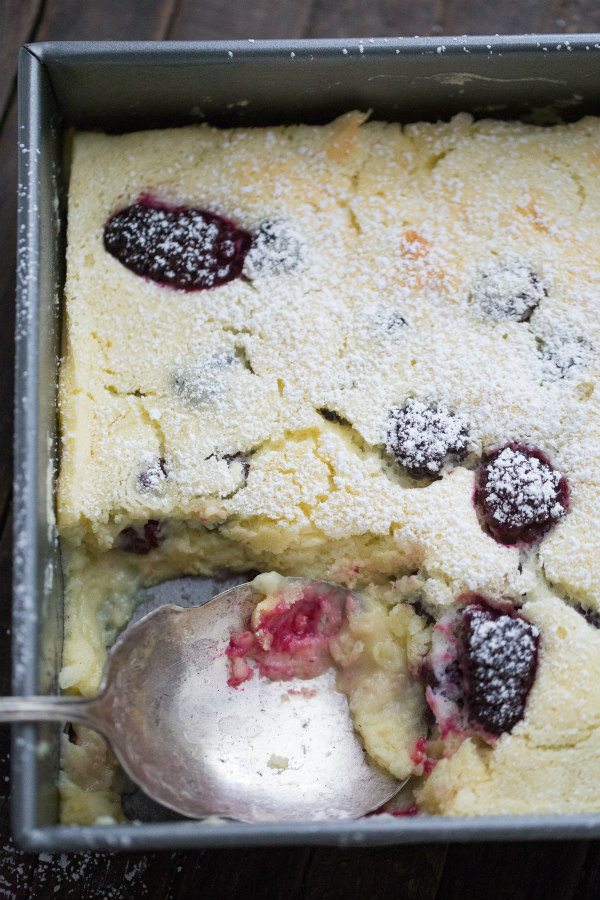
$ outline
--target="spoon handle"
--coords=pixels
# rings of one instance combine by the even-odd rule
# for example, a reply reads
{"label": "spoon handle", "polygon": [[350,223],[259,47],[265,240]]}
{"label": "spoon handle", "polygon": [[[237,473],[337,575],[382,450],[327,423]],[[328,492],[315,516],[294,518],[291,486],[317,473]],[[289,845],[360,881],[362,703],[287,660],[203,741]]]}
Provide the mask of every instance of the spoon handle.
{"label": "spoon handle", "polygon": [[83,698],[51,696],[20,696],[0,698],[0,722],[69,721],[90,722],[92,716],[90,707],[93,701]]}

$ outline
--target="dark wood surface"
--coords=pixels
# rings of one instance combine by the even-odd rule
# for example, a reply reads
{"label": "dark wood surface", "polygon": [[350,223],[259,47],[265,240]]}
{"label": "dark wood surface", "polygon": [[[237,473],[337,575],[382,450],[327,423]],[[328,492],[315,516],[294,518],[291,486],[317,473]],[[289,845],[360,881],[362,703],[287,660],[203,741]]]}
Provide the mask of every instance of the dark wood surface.
{"label": "dark wood surface", "polygon": [[[117,855],[104,854],[44,855],[23,854],[14,848],[9,834],[9,744],[7,728],[0,733],[0,898],[75,898],[121,900],[128,898],[184,898],[264,900],[328,900],[360,898],[364,900],[468,900],[502,898],[530,900],[600,899],[600,842],[440,845],[354,850],[293,848],[272,850],[216,850]],[[16,179],[16,57],[18,46],[27,41],[57,39],[190,39],[420,35],[536,32],[600,31],[600,3],[596,0],[246,0],[0,0],[0,446],[0,692],[9,693],[10,629],[12,388]]]}

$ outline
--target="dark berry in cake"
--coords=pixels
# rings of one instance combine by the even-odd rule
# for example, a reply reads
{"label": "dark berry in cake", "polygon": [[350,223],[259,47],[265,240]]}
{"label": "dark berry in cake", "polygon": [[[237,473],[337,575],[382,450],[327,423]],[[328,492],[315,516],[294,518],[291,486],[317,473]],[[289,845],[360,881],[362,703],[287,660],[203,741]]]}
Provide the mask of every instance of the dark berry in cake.
{"label": "dark berry in cake", "polygon": [[227,348],[204,356],[200,356],[188,363],[180,365],[175,371],[173,377],[173,389],[176,395],[187,405],[197,407],[211,403],[227,390],[227,380],[235,367],[240,365],[241,361],[238,354]]}
{"label": "dark berry in cake", "polygon": [[488,605],[479,597],[480,602],[468,604],[463,611],[460,624],[460,667],[462,671],[465,704],[469,720],[493,736],[510,732],[523,716],[528,696],[536,674],[539,637],[539,630],[515,611],[503,612]]}
{"label": "dark berry in cake", "polygon": [[141,493],[151,493],[157,490],[168,475],[166,460],[162,457],[157,459],[140,472],[138,479],[138,488]]}
{"label": "dark berry in cake", "polygon": [[197,207],[173,206],[143,195],[137,202],[119,211],[109,218],[104,227],[104,246],[107,251],[129,269],[139,275],[160,283],[188,291],[213,288],[239,278],[252,243],[251,235],[231,221],[215,213]]}
{"label": "dark berry in cake", "polygon": [[469,452],[471,443],[468,425],[461,416],[438,403],[427,403],[411,398],[402,406],[390,410],[385,447],[413,478],[434,477],[440,473],[445,464],[462,460]]}
{"label": "dark berry in cake", "polygon": [[81,742],[74,727],[69,721],[64,727],[63,732],[67,737],[70,743],[80,746]]}
{"label": "dark berry in cake", "polygon": [[261,276],[291,274],[298,269],[303,259],[303,244],[300,236],[293,224],[284,220],[266,220],[260,224],[253,238],[252,246],[246,258],[244,268],[244,275],[251,280]]}
{"label": "dark berry in cake", "polygon": [[241,453],[229,454],[225,454],[222,458],[230,465],[235,462],[237,462],[241,465],[244,482],[246,481],[250,470],[250,462],[248,456],[240,452]]}
{"label": "dark berry in cake", "polygon": [[250,468],[250,463],[249,458],[247,455],[240,452],[232,454],[220,454],[215,452],[206,457],[207,460],[212,458],[225,461],[229,467],[233,463],[240,463],[242,470],[242,474],[244,482],[247,480]]}
{"label": "dark berry in cake", "polygon": [[328,421],[339,425],[350,426],[351,424],[348,419],[347,419],[338,413],[325,407],[320,407],[317,411],[322,417]]}
{"label": "dark berry in cake", "polygon": [[420,683],[425,687],[437,688],[439,683],[434,672],[432,664],[430,659],[426,657],[423,662],[421,662],[415,672],[415,676]]}
{"label": "dark berry in cake", "polygon": [[131,526],[124,529],[118,535],[116,544],[117,548],[129,553],[140,555],[146,555],[160,546],[164,539],[161,523],[156,520],[150,520],[143,525],[137,527]]}
{"label": "dark berry in cake", "polygon": [[548,381],[556,381],[568,377],[576,370],[588,364],[591,358],[593,350],[592,346],[583,336],[559,332],[554,332],[536,337],[537,349],[541,360],[544,379]]}
{"label": "dark berry in cake", "polygon": [[527,321],[536,307],[547,294],[546,289],[540,276],[532,271],[527,261],[515,254],[500,260],[494,261],[481,271],[472,292],[472,298],[483,313],[491,318],[501,320]]}
{"label": "dark berry in cake", "polygon": [[374,316],[373,323],[377,330],[389,336],[394,336],[404,331],[408,324],[406,320],[399,310],[395,309],[383,309]]}
{"label": "dark berry in cake", "polygon": [[415,612],[429,624],[435,624],[435,617],[428,611],[423,602],[421,597],[418,595],[413,598],[410,598],[408,602],[411,604]]}
{"label": "dark berry in cake", "polygon": [[385,324],[386,331],[391,334],[394,334],[403,330],[407,325],[407,321],[398,311],[394,311],[389,316]]}
{"label": "dark berry in cake", "polygon": [[494,538],[499,542],[508,545],[533,543],[541,539],[551,526],[567,512],[569,503],[569,489],[567,479],[553,468],[545,454],[539,449],[522,444],[513,443],[484,455],[477,472],[474,500],[481,519]]}
{"label": "dark berry in cake", "polygon": [[594,627],[600,629],[600,612],[593,610],[588,607],[584,607],[578,603],[574,608],[588,623]]}

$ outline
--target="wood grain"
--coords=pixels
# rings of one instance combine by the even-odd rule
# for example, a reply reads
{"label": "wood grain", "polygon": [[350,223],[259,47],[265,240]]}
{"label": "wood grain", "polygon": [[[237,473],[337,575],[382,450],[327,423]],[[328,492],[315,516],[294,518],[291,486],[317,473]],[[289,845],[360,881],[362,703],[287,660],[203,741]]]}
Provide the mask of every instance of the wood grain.
{"label": "wood grain", "polygon": [[311,37],[372,37],[428,35],[439,33],[439,21],[440,5],[439,0],[372,0],[368,2],[361,0],[341,0],[337,3],[330,0],[315,0],[310,19],[307,34]]}
{"label": "wood grain", "polygon": [[513,900],[549,900],[555,898],[562,900],[571,900],[579,896],[576,892],[582,866],[586,856],[587,846],[586,842],[529,842],[504,844],[456,845],[449,848],[436,900],[490,900],[495,897]]}
{"label": "wood grain", "polygon": [[413,900],[429,900],[435,896],[444,867],[446,847],[442,845],[424,845],[346,851],[322,849],[316,850],[308,868],[304,883],[303,900],[335,900],[340,897],[368,898],[372,900],[390,900],[394,898],[409,898]]}
{"label": "wood grain", "polygon": [[232,850],[216,850],[185,854],[179,881],[173,885],[173,893],[169,895],[174,900],[196,900],[201,885],[202,896],[222,900],[265,900],[269,898],[276,900],[298,900],[305,895],[303,891],[304,873],[314,851],[300,848],[285,849],[261,850],[246,849]]}
{"label": "wood grain", "polygon": [[583,862],[580,873],[578,882],[573,896],[579,900],[597,900],[600,896],[600,841],[594,841],[589,844],[586,856]]}
{"label": "wood grain", "polygon": [[150,40],[165,38],[178,0],[94,0],[46,0],[43,16],[35,40]]}
{"label": "wood grain", "polygon": [[583,0],[507,0],[485,3],[480,0],[441,0],[440,23],[441,30],[446,34],[505,34],[538,32],[542,33],[592,31],[600,29],[600,4]]}
{"label": "wood grain", "polygon": [[300,0],[251,0],[230,0],[226,3],[221,0],[181,0],[168,35],[170,39],[187,40],[194,40],[301,37],[304,33],[310,16],[311,2],[300,2]]}
{"label": "wood grain", "polygon": [[[0,180],[0,246],[2,250],[2,264],[0,268],[0,382],[3,400],[0,404],[0,522],[4,521],[8,501],[11,494],[13,410],[9,398],[13,397],[14,374],[14,318],[16,233],[15,229],[16,209],[16,160],[17,126],[16,101],[13,96],[0,135],[0,169],[2,173]],[[1,584],[2,597],[8,597]]]}
{"label": "wood grain", "polygon": [[42,0],[1,0],[0,5],[0,123],[2,122],[10,100],[14,94],[16,86],[16,74],[18,49],[24,43],[28,41],[34,32],[43,4]]}

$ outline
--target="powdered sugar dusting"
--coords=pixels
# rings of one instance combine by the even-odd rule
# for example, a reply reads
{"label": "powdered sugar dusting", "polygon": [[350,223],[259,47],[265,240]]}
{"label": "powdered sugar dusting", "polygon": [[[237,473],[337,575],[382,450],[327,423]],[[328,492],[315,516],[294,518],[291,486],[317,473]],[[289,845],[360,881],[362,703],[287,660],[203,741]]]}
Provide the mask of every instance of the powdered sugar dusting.
{"label": "powdered sugar dusting", "polygon": [[226,348],[204,356],[199,356],[192,361],[184,363],[177,368],[174,375],[174,391],[185,403],[195,407],[206,405],[213,402],[227,391],[227,380],[231,373],[231,368],[240,363],[235,354]]}
{"label": "powdered sugar dusting", "polygon": [[512,319],[519,322],[525,322],[546,295],[546,289],[542,280],[531,268],[527,260],[514,254],[499,261],[495,261],[482,270],[473,289],[473,298],[484,314],[494,319]]}
{"label": "powdered sugar dusting", "polygon": [[[205,127],[119,136],[77,135],[71,184],[67,299],[69,358],[63,370],[64,449],[59,517],[63,531],[101,553],[124,527],[160,521],[167,539],[145,555],[126,558],[143,572],[204,571],[230,562],[361,585],[419,571],[429,609],[438,617],[465,590],[516,604],[540,587],[562,540],[565,575],[582,571],[576,599],[591,606],[593,528],[584,551],[580,530],[600,515],[598,435],[600,404],[593,347],[600,346],[597,300],[600,283],[596,255],[598,216],[595,194],[600,121],[593,119],[550,129],[457,116],[449,123],[365,123],[363,115],[349,114],[324,127],[218,130]],[[133,277],[101,248],[101,229],[111,212],[148,191],[198,209],[222,211],[252,237],[240,277],[201,294],[165,290],[164,284]],[[508,446],[517,459],[495,473],[490,487],[499,516],[478,519],[473,497],[491,450]],[[140,461],[147,461],[151,490],[139,490]],[[155,466],[160,458],[169,463],[166,478]]]}
{"label": "powdered sugar dusting", "polygon": [[403,407],[396,407],[391,410],[386,442],[387,449],[395,458],[414,478],[438,475],[449,458],[456,460],[462,459],[468,451],[470,443],[468,424],[460,414],[451,411],[442,404],[433,403],[427,404],[411,397]]}
{"label": "powdered sugar dusting", "polygon": [[478,487],[478,499],[482,506],[485,521],[494,535],[504,542],[513,543],[520,539],[532,539],[537,529],[541,535],[546,528],[565,514],[568,500],[568,489],[561,473],[553,469],[541,453],[530,448],[515,445],[506,447],[492,455],[481,468]]}
{"label": "powdered sugar dusting", "polygon": [[261,224],[254,238],[252,246],[245,260],[243,273],[249,278],[254,279],[261,276],[276,276],[293,273],[303,264],[305,250],[300,231],[294,223],[284,220],[267,220]]}
{"label": "powdered sugar dusting", "polygon": [[[530,323],[484,317],[470,293],[482,270],[492,282],[489,259],[497,259],[502,281],[511,286],[511,273],[531,289],[530,273],[543,273],[544,297],[535,315],[544,310],[548,323],[563,313],[554,306],[564,302],[552,231],[535,231],[536,249],[519,245],[525,215],[506,202],[500,164],[486,173],[492,204],[474,203],[469,159],[496,160],[499,145],[506,149],[505,167],[523,167],[532,148],[556,140],[561,154],[568,139],[580,140],[573,127],[550,132],[507,123],[474,123],[464,115],[443,126],[363,124],[360,116],[346,116],[324,128],[245,129],[230,131],[201,128],[123,136],[126,164],[112,164],[102,188],[108,196],[94,216],[118,205],[111,192],[139,197],[145,190],[172,197],[172,209],[185,198],[231,214],[253,237],[241,278],[196,297],[123,275],[98,258],[99,291],[111,300],[90,304],[78,280],[70,279],[68,303],[76,345],[96,334],[93,352],[99,391],[109,385],[115,409],[103,419],[95,403],[90,409],[103,448],[93,455],[90,491],[79,491],[69,514],[92,531],[122,503],[122,489],[107,473],[116,464],[136,479],[140,455],[165,456],[172,468],[155,503],[148,492],[148,516],[162,518],[170,506],[182,517],[202,498],[230,493],[216,456],[281,447],[282,437],[320,428],[317,409],[333,410],[351,429],[353,447],[393,450],[395,422],[388,419],[412,398],[437,408],[437,425],[427,422],[399,463],[430,478],[461,464],[465,441],[457,420],[467,423],[474,450],[525,439],[546,448],[569,476],[591,449],[566,439],[561,422],[572,399],[560,380],[540,382],[540,363]],[[112,137],[81,135],[72,191],[69,270],[87,278],[89,193],[81,204],[81,173],[100,150],[109,158]],[[283,508],[280,467],[287,468],[280,453],[263,479],[256,509],[273,509],[274,519],[304,518]],[[569,224],[572,178],[560,170],[552,181],[566,194],[558,214]],[[349,491],[357,497],[370,482],[355,464]],[[527,211],[522,184],[537,177],[526,168],[515,201]],[[252,514],[248,503],[230,502],[230,515]],[[147,434],[126,427],[136,415],[145,419]],[[237,365],[242,353],[251,361],[252,372]],[[131,316],[137,327],[121,329],[122,316]],[[592,286],[580,295],[591,308]],[[575,422],[586,414],[577,404]],[[456,225],[449,208],[461,212]],[[365,525],[356,514],[356,530]]]}
{"label": "powdered sugar dusting", "polygon": [[159,494],[163,488],[165,479],[168,477],[168,467],[164,458],[146,458],[138,478],[137,486],[139,491],[143,493]]}
{"label": "powdered sugar dusting", "polygon": [[480,594],[459,598],[466,606],[451,609],[438,622],[433,631],[432,650],[421,677],[428,682],[426,696],[443,740],[452,735],[463,736],[474,732],[491,744],[499,734],[511,731],[524,715],[527,698],[535,677],[540,630],[513,610],[493,607]]}
{"label": "powdered sugar dusting", "polygon": [[539,634],[538,628],[516,614],[499,614],[495,611],[480,605],[471,605],[466,607],[462,617],[465,693],[469,716],[488,732],[495,735],[511,731],[524,714],[527,697],[535,675]]}
{"label": "powdered sugar dusting", "polygon": [[152,280],[186,290],[196,290],[210,288],[224,284],[239,276],[251,242],[250,235],[226,219],[208,211],[195,208],[169,207],[146,197],[139,202],[116,213],[109,219],[104,228],[104,244],[106,249],[129,269]]}
{"label": "powdered sugar dusting", "polygon": [[589,340],[582,336],[568,332],[554,331],[537,338],[538,350],[542,363],[542,367],[545,378],[551,381],[555,381],[567,377],[573,377],[579,374],[577,370],[587,365],[592,358],[593,348]]}

